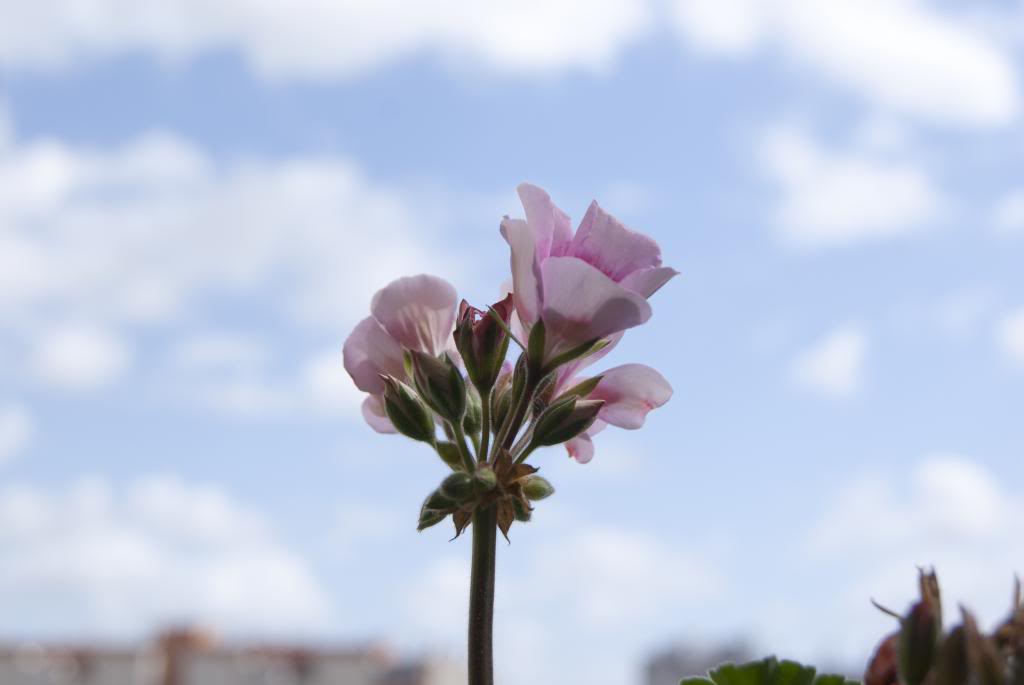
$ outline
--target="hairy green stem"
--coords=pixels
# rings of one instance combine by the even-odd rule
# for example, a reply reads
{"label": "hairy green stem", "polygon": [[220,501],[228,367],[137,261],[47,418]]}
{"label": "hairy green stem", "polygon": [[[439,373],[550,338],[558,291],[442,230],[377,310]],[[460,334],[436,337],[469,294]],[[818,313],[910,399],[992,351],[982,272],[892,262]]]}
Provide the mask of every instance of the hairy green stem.
{"label": "hairy green stem", "polygon": [[492,637],[496,552],[496,534],[497,528],[496,507],[491,505],[477,510],[473,513],[472,532],[472,562],[469,613],[468,648],[468,685],[493,685],[493,641]]}
{"label": "hairy green stem", "polygon": [[491,390],[481,391],[481,437],[477,452],[478,461],[485,462],[488,456],[489,444],[491,429],[491,409],[490,405],[491,395]]}
{"label": "hairy green stem", "polygon": [[461,423],[457,425],[453,423],[450,424],[452,429],[454,440],[462,459],[468,473],[474,473],[476,464],[466,442],[466,438],[464,430]]}

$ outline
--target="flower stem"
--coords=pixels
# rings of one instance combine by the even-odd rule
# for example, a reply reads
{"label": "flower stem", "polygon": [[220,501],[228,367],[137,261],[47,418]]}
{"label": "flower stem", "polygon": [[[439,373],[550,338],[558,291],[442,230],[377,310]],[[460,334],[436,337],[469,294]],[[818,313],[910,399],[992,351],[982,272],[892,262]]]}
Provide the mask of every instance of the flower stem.
{"label": "flower stem", "polygon": [[462,458],[467,472],[471,474],[475,472],[475,462],[467,445],[465,433],[461,425],[449,424],[451,425],[454,441]]}
{"label": "flower stem", "polygon": [[468,648],[468,685],[493,685],[493,642],[492,638],[496,551],[496,507],[492,505],[478,509],[473,513],[472,534],[472,562],[469,613]]}
{"label": "flower stem", "polygon": [[481,437],[477,452],[478,461],[482,462],[486,462],[488,455],[491,430],[491,410],[490,406],[491,394],[491,390],[481,392]]}

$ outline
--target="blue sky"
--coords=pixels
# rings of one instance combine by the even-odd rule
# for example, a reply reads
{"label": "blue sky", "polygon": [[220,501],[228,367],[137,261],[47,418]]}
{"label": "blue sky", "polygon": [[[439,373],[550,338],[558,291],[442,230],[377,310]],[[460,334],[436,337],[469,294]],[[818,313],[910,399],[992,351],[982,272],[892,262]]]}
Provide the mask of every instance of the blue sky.
{"label": "blue sky", "polygon": [[900,608],[912,596],[915,564],[935,563],[951,594],[998,619],[1015,571],[1024,571],[1024,274],[1024,145],[1020,79],[1024,16],[1014,4],[773,0],[580,3],[565,0],[494,9],[448,2],[428,13],[396,1],[365,7],[296,2],[287,14],[239,3],[98,3],[73,11],[56,3],[0,3],[0,605],[0,634],[11,640],[70,637],[136,639],[173,620],[200,620],[230,635],[391,641],[404,650],[461,654],[468,546],[439,530],[413,532],[418,502],[444,474],[441,464],[411,442],[374,435],[358,416],[359,397],[340,367],[340,344],[377,289],[398,275],[427,271],[446,277],[473,303],[489,302],[507,275],[507,248],[496,231],[502,214],[521,214],[513,189],[523,179],[542,185],[577,220],[592,198],[630,225],[655,237],[680,276],[655,296],[653,320],[627,336],[607,364],[637,361],[659,368],[677,391],[640,432],[602,432],[593,463],[581,467],[554,450],[536,459],[558,490],[499,552],[498,669],[508,683],[634,683],[644,654],[669,642],[746,636],[762,650],[844,664],[860,662],[890,624],[867,601],[870,596]]}

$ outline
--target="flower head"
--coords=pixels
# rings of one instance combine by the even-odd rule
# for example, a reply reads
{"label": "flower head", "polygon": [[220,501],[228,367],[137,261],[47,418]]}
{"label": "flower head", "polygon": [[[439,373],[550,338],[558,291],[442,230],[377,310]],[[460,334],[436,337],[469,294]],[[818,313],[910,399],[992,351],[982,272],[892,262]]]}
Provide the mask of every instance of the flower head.
{"label": "flower head", "polygon": [[446,281],[430,274],[397,279],[376,293],[371,301],[371,315],[359,322],[344,343],[343,350],[344,366],[358,388],[368,394],[362,405],[363,416],[373,429],[383,433],[395,433],[396,429],[388,418],[383,401],[385,386],[381,374],[409,383],[403,357],[406,349],[437,357],[448,348],[455,320],[457,297],[455,289]]}
{"label": "flower head", "polygon": [[526,220],[505,218],[500,230],[510,247],[514,302],[519,320],[527,331],[542,321],[545,329],[544,358],[548,360],[587,343],[602,339],[646,322],[652,313],[647,299],[678,272],[662,265],[659,245],[650,238],[629,229],[593,201],[575,233],[571,231],[569,217],[553,203],[546,191],[529,184],[520,184],[518,191],[526,216]]}

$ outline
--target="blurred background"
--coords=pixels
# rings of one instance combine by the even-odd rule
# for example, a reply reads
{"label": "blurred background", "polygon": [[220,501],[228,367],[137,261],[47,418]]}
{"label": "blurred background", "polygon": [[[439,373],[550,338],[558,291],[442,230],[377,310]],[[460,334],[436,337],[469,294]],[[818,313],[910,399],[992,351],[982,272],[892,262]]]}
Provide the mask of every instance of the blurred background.
{"label": "blurred background", "polygon": [[499,683],[662,685],[718,654],[773,652],[858,674],[876,641],[895,626],[868,598],[901,610],[914,597],[917,564],[936,564],[950,606],[964,600],[990,625],[1008,609],[1013,573],[1024,571],[1024,128],[1020,72],[1024,58],[1024,9],[1014,1],[922,2],[907,0],[520,0],[513,2],[143,0],[0,1],[0,676],[3,682],[142,682],[178,648],[208,655],[185,682],[456,683],[463,653],[469,546],[443,526],[415,533],[418,504],[445,474],[442,463],[409,440],[376,436],[359,418],[360,397],[341,367],[340,345],[376,290],[400,274],[442,274],[476,305],[492,302],[508,272],[508,249],[497,233],[502,214],[522,215],[513,187],[526,179],[544,187],[576,221],[591,199],[658,241],[680,276],[654,297],[652,322],[630,334],[605,363],[644,362],[662,371],[676,394],[639,432],[606,430],[591,464],[580,466],[555,449],[535,460],[559,491],[499,549],[496,642]]}

